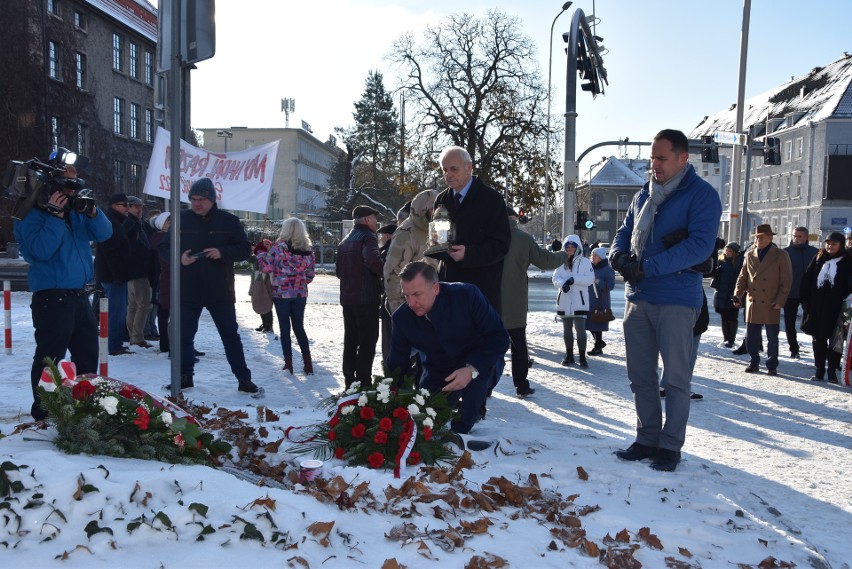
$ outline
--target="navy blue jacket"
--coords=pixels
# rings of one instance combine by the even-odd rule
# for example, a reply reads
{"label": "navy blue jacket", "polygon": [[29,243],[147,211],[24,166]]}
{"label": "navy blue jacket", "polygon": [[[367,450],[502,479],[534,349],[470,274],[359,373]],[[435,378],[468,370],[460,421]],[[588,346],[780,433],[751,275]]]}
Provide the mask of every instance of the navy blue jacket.
{"label": "navy blue jacket", "polygon": [[789,246],[784,248],[790,258],[792,271],[792,278],[790,292],[787,299],[798,299],[801,295],[800,290],[805,272],[818,251],[817,248],[806,243],[801,245],[793,245],[792,242]]}
{"label": "navy blue jacket", "polygon": [[[180,272],[181,286],[181,302],[205,305],[236,302],[234,286],[234,263],[248,259],[251,255],[251,246],[242,225],[237,217],[214,206],[207,215],[203,217],[196,214],[190,209],[183,210],[180,215],[180,252],[189,250],[193,253],[200,252],[208,248],[217,248],[223,257],[217,260],[203,258],[188,266],[181,266]],[[173,225],[158,246],[160,257],[169,262],[171,241],[174,236]]]}
{"label": "navy blue jacket", "polygon": [[393,328],[390,354],[387,359],[387,368],[392,372],[399,368],[405,376],[409,371],[412,349],[421,352],[424,374],[420,383],[425,386],[438,386],[451,373],[469,363],[480,372],[479,380],[483,380],[509,347],[509,337],[498,314],[477,287],[466,283],[450,283],[440,282],[440,291],[431,310],[420,318],[404,303],[393,314]]}
{"label": "navy blue jacket", "polygon": [[353,228],[338,246],[336,258],[336,275],[340,280],[340,305],[364,305],[379,306],[382,292],[383,261],[379,251],[376,234],[365,224],[355,224]]}

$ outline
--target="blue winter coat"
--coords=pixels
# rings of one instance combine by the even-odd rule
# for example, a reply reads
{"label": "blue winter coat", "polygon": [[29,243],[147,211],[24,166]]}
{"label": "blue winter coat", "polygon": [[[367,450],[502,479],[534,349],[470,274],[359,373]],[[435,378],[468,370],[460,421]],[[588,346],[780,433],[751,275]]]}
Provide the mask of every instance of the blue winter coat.
{"label": "blue winter coat", "polygon": [[[705,261],[714,251],[722,210],[719,195],[713,187],[697,175],[691,164],[686,164],[687,171],[677,188],[658,209],[654,221],[652,233],[646,242],[643,257],[643,270],[646,277],[636,285],[626,284],[625,295],[630,302],[645,301],[655,304],[670,304],[687,306],[698,309],[702,306],[703,286],[702,275],[689,268]],[[629,254],[631,236],[638,213],[651,193],[647,182],[642,190],[636,194],[627,211],[623,224],[618,230],[609,258],[620,252]],[[667,249],[663,246],[663,237],[685,228],[689,236]]]}
{"label": "blue winter coat", "polygon": [[102,211],[98,210],[96,217],[91,218],[76,212],[68,212],[70,223],[56,217],[40,209],[34,208],[22,219],[14,221],[14,234],[23,258],[29,263],[28,276],[29,290],[33,292],[55,288],[66,289],[80,289],[93,280],[94,272],[91,245],[92,241],[100,242],[109,238],[112,233],[111,225]]}

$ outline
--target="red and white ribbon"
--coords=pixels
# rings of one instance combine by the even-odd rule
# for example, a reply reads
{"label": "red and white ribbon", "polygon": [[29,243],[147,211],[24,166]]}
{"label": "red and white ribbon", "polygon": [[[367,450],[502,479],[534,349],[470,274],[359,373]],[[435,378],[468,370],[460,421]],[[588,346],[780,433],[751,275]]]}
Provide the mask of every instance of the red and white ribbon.
{"label": "red and white ribbon", "polygon": [[403,431],[400,435],[399,444],[400,442],[399,450],[395,459],[394,478],[400,478],[405,472],[408,458],[413,448],[416,441],[417,431],[417,427],[416,422],[410,417],[404,427]]}

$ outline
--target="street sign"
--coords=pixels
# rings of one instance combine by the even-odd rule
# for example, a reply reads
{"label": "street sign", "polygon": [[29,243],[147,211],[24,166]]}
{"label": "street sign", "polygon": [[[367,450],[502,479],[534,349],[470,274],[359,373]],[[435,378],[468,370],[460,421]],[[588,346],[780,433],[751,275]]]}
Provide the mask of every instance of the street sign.
{"label": "street sign", "polygon": [[[182,66],[208,59],[213,57],[215,53],[215,0],[182,0],[181,5],[181,46],[180,53]],[[159,5],[158,36],[158,73],[169,71],[172,62],[171,33],[171,0],[160,0]]]}
{"label": "street sign", "polygon": [[733,132],[717,131],[714,136],[714,139],[717,143],[744,146],[747,144],[747,135],[745,134]]}

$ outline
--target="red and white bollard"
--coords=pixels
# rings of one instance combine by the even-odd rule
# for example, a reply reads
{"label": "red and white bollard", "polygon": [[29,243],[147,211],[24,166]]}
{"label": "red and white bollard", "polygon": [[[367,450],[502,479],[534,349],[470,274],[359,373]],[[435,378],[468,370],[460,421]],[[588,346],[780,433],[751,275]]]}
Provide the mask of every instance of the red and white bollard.
{"label": "red and white bollard", "polygon": [[11,318],[11,280],[4,280],[3,284],[4,310],[4,325],[5,347],[5,355],[12,355],[12,341]]}
{"label": "red and white bollard", "polygon": [[99,313],[99,367],[98,374],[104,377],[108,377],[108,365],[107,361],[108,351],[108,298],[100,298]]}

